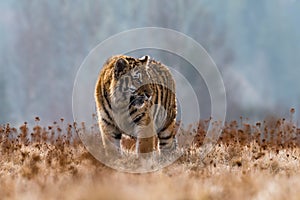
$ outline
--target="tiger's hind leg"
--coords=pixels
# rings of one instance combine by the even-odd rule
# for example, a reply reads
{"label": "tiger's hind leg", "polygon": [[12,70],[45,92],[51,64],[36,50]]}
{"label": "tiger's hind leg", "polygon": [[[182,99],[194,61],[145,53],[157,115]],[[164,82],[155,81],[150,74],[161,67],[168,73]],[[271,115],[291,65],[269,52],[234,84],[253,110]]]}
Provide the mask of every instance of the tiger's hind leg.
{"label": "tiger's hind leg", "polygon": [[174,120],[169,126],[158,133],[159,147],[159,148],[162,153],[165,152],[171,152],[176,150],[177,146],[177,140],[175,136],[176,133],[175,128],[175,121]]}

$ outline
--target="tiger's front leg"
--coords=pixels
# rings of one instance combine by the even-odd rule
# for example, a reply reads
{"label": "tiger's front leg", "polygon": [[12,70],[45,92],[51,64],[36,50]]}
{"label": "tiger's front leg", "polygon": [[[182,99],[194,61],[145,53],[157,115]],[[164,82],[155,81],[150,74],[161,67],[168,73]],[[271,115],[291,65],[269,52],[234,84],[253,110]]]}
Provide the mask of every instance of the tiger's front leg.
{"label": "tiger's front leg", "polygon": [[113,154],[118,154],[121,152],[120,143],[122,135],[115,127],[109,125],[105,125],[101,123],[100,124],[100,128],[102,140],[103,145],[105,152],[105,153],[107,156]]}
{"label": "tiger's front leg", "polygon": [[137,123],[139,124],[135,124],[134,131],[134,136],[135,134],[137,138],[136,145],[136,152],[138,156],[148,157],[146,156],[148,155],[152,156],[153,151],[154,155],[157,150],[157,135],[154,124],[153,120],[150,114],[151,102],[147,101],[144,101],[143,110],[144,117]]}
{"label": "tiger's front leg", "polygon": [[153,128],[153,123],[150,123],[146,126],[140,126],[140,125],[135,127],[135,134],[137,135],[136,150],[137,155],[139,155],[153,152],[157,150],[157,138],[154,127]]}

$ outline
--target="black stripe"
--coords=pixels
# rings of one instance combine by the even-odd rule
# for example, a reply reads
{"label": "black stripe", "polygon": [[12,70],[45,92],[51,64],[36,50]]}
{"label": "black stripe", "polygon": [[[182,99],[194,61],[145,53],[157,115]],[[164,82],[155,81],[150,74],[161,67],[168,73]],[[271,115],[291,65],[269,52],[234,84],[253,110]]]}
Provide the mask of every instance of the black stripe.
{"label": "black stripe", "polygon": [[161,101],[160,102],[163,107],[163,102],[164,92],[164,88],[161,84],[160,86],[161,92],[160,91],[161,98],[160,99]]}
{"label": "black stripe", "polygon": [[159,145],[162,146],[169,144],[166,142],[160,142]]}
{"label": "black stripe", "polygon": [[129,101],[128,109],[129,109],[133,106],[135,105],[133,105],[135,101],[135,96],[130,96]]}
{"label": "black stripe", "polygon": [[120,140],[122,136],[122,134],[117,133],[113,133],[112,136],[114,138]]}
{"label": "black stripe", "polygon": [[171,116],[173,112],[172,108],[173,109],[171,106],[172,106],[172,92],[171,90],[167,88],[166,93],[167,93],[166,96],[165,106],[167,111],[167,117],[165,125],[167,126],[168,125],[172,122],[173,118],[171,118]]}
{"label": "black stripe", "polygon": [[130,116],[138,111],[138,109],[134,108],[135,109],[131,110],[129,114]]}
{"label": "black stripe", "polygon": [[158,91],[156,86],[156,88],[155,95],[156,93],[155,98],[155,102],[154,100],[155,104],[158,104]]}
{"label": "black stripe", "polygon": [[158,132],[162,132],[166,130],[167,128],[167,126],[164,126],[163,128],[158,131]]}
{"label": "black stripe", "polygon": [[156,90],[156,100],[155,104],[156,103],[154,115],[155,119],[154,119],[156,124],[159,124],[159,115],[161,108],[160,110],[161,102],[159,101],[160,99],[161,94],[162,96],[161,91],[159,86],[161,85],[155,85],[156,87],[155,86]]}
{"label": "black stripe", "polygon": [[160,102],[163,107],[167,110],[165,104],[166,106],[166,101],[165,103],[166,99],[165,96],[166,98],[166,87],[162,85],[161,88],[161,95],[162,93],[160,100],[161,98],[161,102]]}
{"label": "black stripe", "polygon": [[142,114],[138,115],[138,117],[136,117],[133,121],[136,125],[145,115],[145,113],[140,113]]}
{"label": "black stripe", "polygon": [[161,140],[168,140],[174,136],[171,134],[167,135],[169,136],[164,136],[162,137],[158,135],[158,138]]}
{"label": "black stripe", "polygon": [[100,119],[107,125],[110,126],[114,126],[114,125],[105,119],[103,118]]}
{"label": "black stripe", "polygon": [[[102,88],[101,95],[97,95],[97,99],[99,100],[101,105],[102,105],[104,111],[107,117],[110,121],[113,121],[107,109],[106,108],[105,104],[104,103],[104,99],[105,99],[104,95],[104,91],[102,87],[101,90]],[[109,102],[108,105],[110,105]]]}
{"label": "black stripe", "polygon": [[110,121],[113,121],[112,118],[109,113],[108,110],[107,110],[105,105],[103,105],[103,109],[107,117]]}
{"label": "black stripe", "polygon": [[106,90],[103,91],[104,97],[105,98],[107,105],[108,103],[108,105],[111,110],[111,105],[109,99],[108,100],[108,95]]}
{"label": "black stripe", "polygon": [[[153,110],[154,108],[152,115],[152,116],[155,121],[156,124],[156,121],[155,116],[156,116],[158,100],[157,92],[158,91],[154,91],[154,96],[151,98],[153,98],[152,102],[153,100],[154,104]],[[156,88],[154,89],[156,90]],[[154,86],[155,88],[155,85]]]}
{"label": "black stripe", "polygon": [[168,99],[169,95],[168,96],[169,92],[169,88],[168,87],[164,87],[165,90],[164,93],[165,91],[164,95],[165,97],[163,102],[162,103],[164,106],[166,110],[168,110],[167,107],[169,104],[166,103],[168,103]]}
{"label": "black stripe", "polygon": [[129,64],[133,64],[135,61],[135,59],[131,57],[126,57],[125,59],[127,60]]}

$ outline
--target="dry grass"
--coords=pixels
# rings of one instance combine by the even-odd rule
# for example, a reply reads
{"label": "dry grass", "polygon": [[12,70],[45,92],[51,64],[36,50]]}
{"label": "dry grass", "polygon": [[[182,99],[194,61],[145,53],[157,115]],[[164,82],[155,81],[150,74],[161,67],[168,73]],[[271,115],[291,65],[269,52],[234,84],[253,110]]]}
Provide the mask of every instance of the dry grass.
{"label": "dry grass", "polygon": [[241,120],[226,124],[222,135],[214,149],[205,159],[199,159],[199,151],[206,132],[207,122],[200,122],[197,130],[192,130],[196,135],[193,145],[172,165],[156,172],[143,174],[131,174],[115,171],[105,166],[92,157],[82,144],[76,133],[77,128],[76,124],[65,124],[63,119],[47,127],[39,127],[39,119],[36,117],[36,123],[32,129],[25,123],[18,130],[8,124],[0,126],[0,199],[298,199],[300,195],[300,136],[300,131],[291,120],[270,120],[252,125]]}

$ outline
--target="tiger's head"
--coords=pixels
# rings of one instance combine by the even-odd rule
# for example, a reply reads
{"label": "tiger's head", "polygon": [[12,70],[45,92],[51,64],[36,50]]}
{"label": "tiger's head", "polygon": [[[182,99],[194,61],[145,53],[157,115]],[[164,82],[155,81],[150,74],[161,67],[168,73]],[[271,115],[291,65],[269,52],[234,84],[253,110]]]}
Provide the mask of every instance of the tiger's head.
{"label": "tiger's head", "polygon": [[133,106],[139,108],[143,106],[145,102],[151,99],[152,92],[150,88],[149,83],[151,83],[150,77],[148,73],[148,64],[150,60],[149,56],[145,56],[137,59],[132,57],[126,56],[119,56],[114,60],[113,64],[113,68],[112,86],[111,91],[113,91],[112,97],[118,105],[125,104]]}

